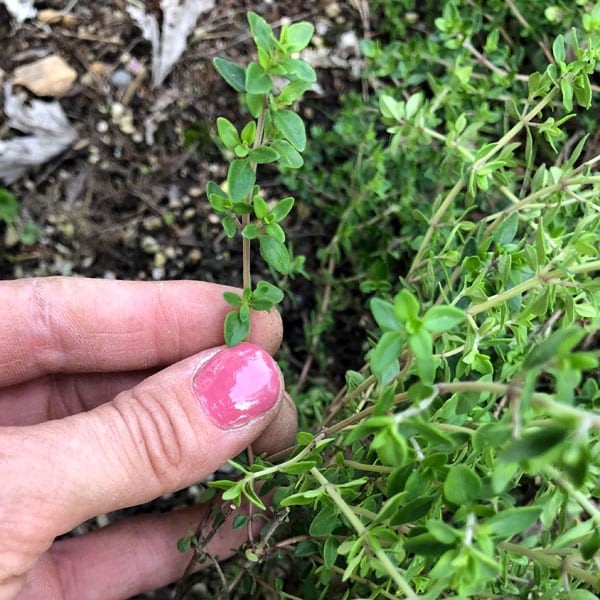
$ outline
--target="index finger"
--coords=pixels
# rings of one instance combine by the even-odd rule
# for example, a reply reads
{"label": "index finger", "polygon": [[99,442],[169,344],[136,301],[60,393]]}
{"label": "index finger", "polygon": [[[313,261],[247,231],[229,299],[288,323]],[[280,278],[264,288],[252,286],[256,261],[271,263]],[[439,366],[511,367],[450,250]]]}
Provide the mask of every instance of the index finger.
{"label": "index finger", "polygon": [[[60,277],[49,277],[0,282],[0,386],[10,385],[49,373],[104,372],[142,369],[166,365],[203,350],[223,344],[223,321],[230,308],[222,298],[222,292],[233,288],[210,283],[191,281],[139,282]],[[250,341],[273,353],[280,344],[282,332],[281,319],[276,310],[269,313],[262,311],[253,314]]]}

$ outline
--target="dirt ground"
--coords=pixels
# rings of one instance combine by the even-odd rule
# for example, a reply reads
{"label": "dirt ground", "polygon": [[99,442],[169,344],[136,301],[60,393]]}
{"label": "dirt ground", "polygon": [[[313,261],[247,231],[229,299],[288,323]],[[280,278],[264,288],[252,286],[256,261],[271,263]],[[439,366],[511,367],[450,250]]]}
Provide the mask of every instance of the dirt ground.
{"label": "dirt ground", "polygon": [[[36,9],[67,10],[70,18],[53,24],[31,19],[18,27],[0,2],[0,108],[4,105],[3,83],[10,80],[16,68],[49,55],[59,55],[77,72],[77,79],[59,102],[77,132],[77,139],[60,155],[28,173],[7,188],[21,202],[20,218],[12,228],[0,223],[0,276],[5,279],[56,274],[138,280],[195,279],[240,285],[240,243],[228,241],[203,192],[207,181],[224,179],[227,167],[215,142],[215,119],[220,115],[242,124],[237,96],[218,76],[210,61],[215,55],[246,63],[253,56],[245,14],[250,9],[274,24],[286,19],[314,22],[322,48],[317,59],[318,86],[307,94],[300,110],[308,123],[330,124],[344,92],[360,88],[356,70],[359,59],[355,42],[363,36],[365,23],[356,7],[362,3],[309,0],[291,3],[267,1],[217,0],[215,8],[201,17],[182,57],[160,88],[151,88],[151,46],[126,12],[127,0],[57,2],[36,2]],[[299,206],[287,230],[297,253],[307,255],[306,272],[317,276],[313,282],[298,278],[288,283],[296,304],[283,306],[286,331],[285,352],[290,369],[300,372],[307,356],[304,328],[319,295],[316,249],[330,234],[313,208]],[[103,519],[114,520],[132,512],[161,512],[178,504],[194,502],[194,489]],[[336,372],[328,374],[335,385],[342,379],[346,368],[359,366],[360,356],[350,351],[347,360],[339,360]],[[275,197],[279,192],[276,171],[261,175],[261,185]],[[347,347],[350,321],[336,328],[341,348]],[[0,110],[0,140],[15,136]],[[160,2],[146,0],[147,9],[160,17]],[[146,597],[169,598],[166,589]],[[253,271],[260,278],[262,268],[258,260]],[[99,523],[82,525],[81,533]],[[26,223],[33,242],[24,235]],[[328,342],[335,346],[339,341],[333,336]]]}

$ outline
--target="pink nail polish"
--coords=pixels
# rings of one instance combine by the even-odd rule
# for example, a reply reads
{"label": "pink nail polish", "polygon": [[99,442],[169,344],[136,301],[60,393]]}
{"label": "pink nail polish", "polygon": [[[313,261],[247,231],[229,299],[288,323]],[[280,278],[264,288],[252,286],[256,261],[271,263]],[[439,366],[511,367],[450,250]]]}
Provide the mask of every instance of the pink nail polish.
{"label": "pink nail polish", "polygon": [[206,361],[199,369],[193,378],[193,389],[205,413],[215,425],[224,430],[240,427],[266,412],[275,405],[281,390],[281,377],[278,367],[270,355],[261,348],[249,343],[242,343],[234,347],[223,349]]}

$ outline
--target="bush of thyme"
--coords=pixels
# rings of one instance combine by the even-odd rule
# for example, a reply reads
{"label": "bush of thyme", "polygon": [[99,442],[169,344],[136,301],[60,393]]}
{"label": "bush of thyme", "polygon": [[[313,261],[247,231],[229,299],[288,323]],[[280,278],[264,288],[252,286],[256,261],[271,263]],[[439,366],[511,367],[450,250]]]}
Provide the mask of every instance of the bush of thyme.
{"label": "bush of thyme", "polygon": [[[261,162],[279,162],[282,180],[299,203],[318,213],[333,235],[316,252],[321,274],[312,276],[322,292],[306,335],[321,376],[301,381],[296,396],[303,424],[295,447],[277,457],[254,457],[251,464],[234,463],[242,470],[242,479],[216,482],[225,504],[238,504],[245,495],[262,511],[261,494],[274,489],[272,521],[222,572],[215,598],[333,598],[560,598],[592,600],[600,589],[600,389],[599,385],[600,255],[599,102],[600,4],[592,1],[456,0],[375,0],[370,3],[372,29],[360,44],[364,60],[362,93],[347,94],[330,127],[312,126],[304,137],[293,107],[312,82],[313,73],[289,59],[307,42],[311,30],[303,24],[282,40],[255,22],[253,32],[259,49],[254,68],[216,63],[260,123],[241,134],[220,121],[220,133],[236,155],[228,194],[212,183],[210,200],[223,215],[227,233],[262,245],[260,252],[280,278],[234,299],[228,328],[234,342],[244,336],[247,310],[282,300],[283,277],[302,265],[290,253],[283,222],[293,203],[287,199],[269,210],[254,187]],[[337,349],[325,347],[326,334],[350,303],[365,327],[363,367],[346,373],[346,386],[336,390],[322,384]],[[287,76],[290,103],[277,96],[269,77]],[[202,540],[192,536],[181,541],[182,550],[194,545],[202,561]]]}

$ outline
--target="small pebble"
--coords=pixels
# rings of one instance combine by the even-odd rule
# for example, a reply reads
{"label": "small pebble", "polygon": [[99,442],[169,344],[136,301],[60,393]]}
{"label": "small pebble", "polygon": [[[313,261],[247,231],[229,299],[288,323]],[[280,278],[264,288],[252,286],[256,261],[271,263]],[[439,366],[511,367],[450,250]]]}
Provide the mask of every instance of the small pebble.
{"label": "small pebble", "polygon": [[96,128],[97,132],[103,134],[109,131],[109,125],[106,121],[102,120],[97,123]]}
{"label": "small pebble", "polygon": [[181,199],[177,197],[171,197],[173,198],[169,198],[168,205],[169,209],[178,209],[182,208],[183,204]]}
{"label": "small pebble", "polygon": [[143,228],[147,231],[155,231],[161,229],[163,225],[162,219],[159,216],[154,215],[144,218],[142,224]]}
{"label": "small pebble", "polygon": [[4,244],[6,248],[13,248],[19,243],[20,239],[18,232],[14,226],[8,225],[5,231],[4,238]]}
{"label": "small pebble", "polygon": [[110,110],[112,119],[116,122],[122,118],[125,113],[125,107],[120,102],[116,102],[111,105]]}
{"label": "small pebble", "polygon": [[165,271],[164,267],[156,267],[152,269],[152,279],[155,280],[160,280],[164,279],[165,275]]}
{"label": "small pebble", "polygon": [[197,263],[201,261],[202,259],[202,254],[200,250],[195,248],[188,253],[187,258],[189,262],[193,263]]}
{"label": "small pebble", "polygon": [[183,220],[185,221],[189,221],[193,219],[196,215],[196,209],[193,207],[188,207],[183,213]]}
{"label": "small pebble", "polygon": [[167,261],[167,257],[165,253],[159,251],[154,255],[154,259],[153,262],[155,267],[160,268],[164,267]]}
{"label": "small pebble", "polygon": [[130,74],[126,70],[122,69],[117,69],[112,73],[111,78],[111,82],[115,87],[122,88],[127,87],[132,82],[132,78]]}
{"label": "small pebble", "polygon": [[141,241],[140,246],[141,250],[145,253],[150,254],[155,254],[159,252],[160,248],[159,244],[156,239],[151,236],[144,236]]}

